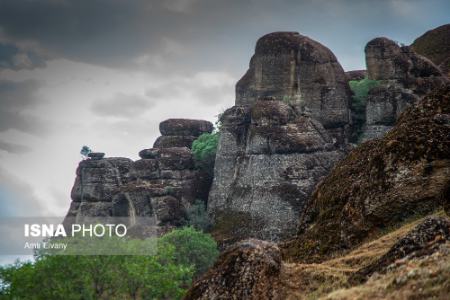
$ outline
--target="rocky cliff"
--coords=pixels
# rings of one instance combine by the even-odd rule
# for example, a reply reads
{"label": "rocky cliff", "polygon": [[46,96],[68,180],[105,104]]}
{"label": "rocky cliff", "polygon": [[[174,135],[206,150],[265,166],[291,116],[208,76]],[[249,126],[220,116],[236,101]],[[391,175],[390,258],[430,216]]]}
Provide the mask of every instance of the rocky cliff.
{"label": "rocky cliff", "polygon": [[450,86],[429,95],[416,105],[407,109],[400,117],[395,127],[384,138],[367,142],[352,151],[345,159],[338,163],[328,176],[323,180],[314,193],[302,216],[300,235],[286,245],[285,252],[287,257],[308,261],[320,261],[337,252],[354,247],[366,239],[377,234],[381,230],[417,214],[424,214],[440,207],[447,196],[450,182]]}
{"label": "rocky cliff", "polygon": [[66,222],[82,221],[85,217],[125,217],[129,219],[130,225],[135,225],[136,218],[141,217],[151,220],[151,224],[157,232],[163,232],[173,227],[186,224],[187,219],[186,210],[197,198],[206,201],[211,179],[203,171],[196,169],[192,154],[189,148],[195,138],[205,132],[211,132],[214,126],[209,122],[200,120],[170,119],[160,123],[161,136],[155,143],[155,148],[145,149],[139,152],[140,160],[135,161],[125,158],[103,158],[103,155],[91,154],[91,158],[80,162],[77,171],[77,176],[72,191],[72,202],[66,218]]}
{"label": "rocky cliff", "polygon": [[346,147],[350,123],[348,87],[345,74],[332,52],[322,45],[304,36],[290,32],[279,32],[266,35],[259,39],[248,71],[236,85],[236,106],[225,111],[221,119],[222,124],[216,159],[213,185],[209,196],[208,211],[214,222],[213,234],[222,243],[228,244],[241,239],[251,237],[275,241],[292,236],[295,232],[305,203],[317,183],[343,155],[341,149]]}
{"label": "rocky cliff", "polygon": [[399,115],[409,106],[416,103],[432,90],[443,86],[448,83],[448,79],[430,60],[415,53],[411,47],[404,46],[400,46],[395,42],[386,38],[375,38],[366,45],[365,49],[368,79],[379,81],[378,86],[370,90],[367,98],[366,111],[366,127],[363,134],[363,140],[367,140],[382,136],[393,127]]}
{"label": "rocky cliff", "polygon": [[434,29],[428,31],[414,41],[411,46],[417,53],[428,58],[436,65],[440,68],[443,73],[450,77],[450,24],[446,24],[438,27]]}

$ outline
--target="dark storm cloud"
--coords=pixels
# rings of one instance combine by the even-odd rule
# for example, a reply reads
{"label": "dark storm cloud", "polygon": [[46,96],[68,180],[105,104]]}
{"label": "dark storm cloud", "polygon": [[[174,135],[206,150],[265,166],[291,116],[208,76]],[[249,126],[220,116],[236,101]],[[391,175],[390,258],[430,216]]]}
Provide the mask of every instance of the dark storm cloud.
{"label": "dark storm cloud", "polygon": [[23,132],[40,135],[44,133],[46,129],[45,123],[38,117],[32,114],[33,109],[38,105],[39,99],[36,94],[41,84],[35,80],[29,80],[18,82],[4,80],[0,80],[0,132],[10,129],[15,129]]}
{"label": "dark storm cloud", "polygon": [[154,106],[154,103],[147,98],[139,95],[127,94],[122,93],[118,93],[110,99],[106,99],[98,100],[92,104],[91,109],[94,113],[100,116],[107,116],[129,118],[134,118],[144,113],[152,107]]}
{"label": "dark storm cloud", "polygon": [[431,28],[450,21],[447,13],[450,9],[449,0],[382,0],[378,1],[364,0],[359,1],[347,0],[328,1],[324,0],[305,0],[301,1],[287,0],[272,1],[240,0],[136,0],[132,1],[116,0],[46,0],[34,1],[0,0],[0,40],[21,45],[22,50],[30,45],[39,49],[39,55],[50,57],[64,57],[72,60],[114,67],[140,67],[154,72],[185,71],[194,67],[198,69],[222,69],[240,73],[247,63],[256,39],[267,32],[281,30],[294,30],[310,36],[324,43],[345,60],[363,60],[362,50],[366,42],[375,36],[386,35],[406,43]]}
{"label": "dark storm cloud", "polygon": [[18,154],[22,154],[27,153],[31,151],[31,148],[28,147],[23,145],[12,143],[7,142],[0,140],[0,150],[3,150],[9,153]]}

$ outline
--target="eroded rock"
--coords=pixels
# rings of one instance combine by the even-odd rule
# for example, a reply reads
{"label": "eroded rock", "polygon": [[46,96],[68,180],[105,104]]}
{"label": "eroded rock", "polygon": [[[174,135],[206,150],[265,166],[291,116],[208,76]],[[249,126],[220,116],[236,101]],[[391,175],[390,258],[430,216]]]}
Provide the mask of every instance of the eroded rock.
{"label": "eroded rock", "polygon": [[201,278],[196,282],[193,285],[187,293],[185,299],[249,299],[281,299],[279,288],[279,279],[282,265],[281,260],[280,250],[275,244],[253,239],[242,241],[231,247],[221,254],[213,267]]}
{"label": "eroded rock", "polygon": [[401,221],[412,215],[424,214],[442,206],[442,196],[447,194],[450,180],[450,126],[444,123],[435,121],[436,117],[450,112],[450,86],[428,96],[413,107],[408,108],[400,117],[397,124],[383,139],[366,142],[354,150],[331,171],[330,175],[323,180],[314,193],[302,217],[300,235],[284,246],[286,256],[308,261],[321,261],[332,253],[352,248],[381,229]]}
{"label": "eroded rock", "polygon": [[400,46],[395,42],[386,38],[375,38],[368,43],[365,48],[368,79],[379,81],[379,85],[369,91],[366,107],[366,127],[363,136],[363,140],[368,140],[382,136],[393,127],[398,117],[407,107],[416,103],[422,99],[425,95],[434,89],[440,88],[449,83],[448,79],[430,60],[415,53],[410,46]]}
{"label": "eroded rock", "polygon": [[350,92],[345,73],[333,53],[323,45],[311,39],[296,32],[273,32],[262,37],[256,42],[255,53],[251,59],[249,69],[236,85],[236,105],[251,105],[258,100],[269,97],[275,100],[283,101],[293,106],[297,113],[307,112],[321,123],[326,129],[330,129],[330,134],[344,144],[348,135],[348,126],[350,122],[349,104]]}

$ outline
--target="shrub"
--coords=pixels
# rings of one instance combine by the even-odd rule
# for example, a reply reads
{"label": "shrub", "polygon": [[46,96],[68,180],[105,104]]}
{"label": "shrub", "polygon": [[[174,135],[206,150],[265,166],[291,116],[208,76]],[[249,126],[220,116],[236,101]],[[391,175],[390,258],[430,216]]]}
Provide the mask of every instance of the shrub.
{"label": "shrub", "polygon": [[192,144],[192,150],[197,167],[206,171],[210,174],[212,174],[214,168],[214,164],[217,148],[219,137],[219,132],[213,133],[204,133],[197,138]]}
{"label": "shrub", "polygon": [[196,230],[192,227],[185,227],[181,229],[174,230],[160,238],[160,243],[173,245],[175,247],[174,258],[176,263],[185,266],[192,266],[194,269],[194,276],[197,277],[204,273],[208,268],[212,266],[219,254],[215,240],[209,235]]}
{"label": "shrub", "polygon": [[371,80],[367,78],[360,80],[353,80],[349,81],[350,87],[354,94],[352,98],[352,109],[353,115],[352,115],[354,130],[352,138],[352,142],[356,142],[360,139],[366,120],[366,107],[367,97],[370,90],[375,87],[379,85],[379,81],[375,80]]}
{"label": "shrub", "polygon": [[[199,275],[212,265],[218,254],[216,243],[211,236],[189,227],[182,229],[175,230],[157,239],[157,251],[152,255],[50,255],[37,252],[35,262],[18,262],[12,265],[0,266],[0,299],[181,299],[191,283],[194,274]],[[129,247],[135,247],[139,251],[148,240],[131,240],[127,242]]]}

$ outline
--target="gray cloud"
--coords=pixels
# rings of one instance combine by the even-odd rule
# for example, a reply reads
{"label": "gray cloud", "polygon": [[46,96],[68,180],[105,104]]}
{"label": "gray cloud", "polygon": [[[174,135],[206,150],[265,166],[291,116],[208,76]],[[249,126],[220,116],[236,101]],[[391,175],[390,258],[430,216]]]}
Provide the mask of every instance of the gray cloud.
{"label": "gray cloud", "polygon": [[32,111],[39,103],[39,99],[36,94],[42,84],[35,80],[28,80],[17,82],[6,80],[0,80],[0,132],[10,129],[15,129],[20,131],[37,135],[42,135],[47,130],[45,122],[40,118],[33,115]]}
{"label": "gray cloud", "polygon": [[129,118],[134,118],[144,113],[154,106],[154,103],[148,99],[142,96],[138,95],[118,93],[109,99],[98,100],[92,104],[91,109],[94,113],[100,116],[107,116]]}
{"label": "gray cloud", "polygon": [[18,154],[22,154],[30,152],[31,150],[32,149],[27,146],[21,145],[19,144],[11,143],[0,140],[0,150],[3,150],[9,153]]}
{"label": "gray cloud", "polygon": [[41,206],[39,201],[34,194],[33,190],[29,185],[2,168],[0,168],[0,215],[9,217],[24,216],[37,216],[41,215],[45,216],[46,211]]}
{"label": "gray cloud", "polygon": [[216,72],[207,72],[205,73],[198,73],[194,74],[190,77],[180,77],[170,78],[162,84],[156,85],[147,89],[145,94],[151,99],[158,101],[170,101],[188,98],[198,102],[204,105],[215,105],[218,103],[223,103],[234,97],[234,90],[235,78],[230,75],[231,74]]}
{"label": "gray cloud", "polygon": [[16,45],[5,43],[0,43],[0,69],[10,69],[14,70],[27,69],[32,69],[40,67],[45,67],[46,65],[45,59],[38,54],[31,50],[25,50],[19,49]]}
{"label": "gray cloud", "polygon": [[[40,54],[49,57],[61,57],[93,64],[124,68],[140,68],[154,72],[183,71],[220,68],[241,74],[247,63],[256,39],[264,33],[280,30],[294,30],[310,36],[326,44],[340,57],[360,57],[359,62],[350,61],[346,64],[363,64],[362,49],[367,41],[378,35],[389,35],[406,43],[426,30],[449,21],[447,13],[450,7],[447,0],[402,0],[362,1],[343,0],[335,1],[296,1],[292,0],[272,1],[236,0],[225,1],[215,0],[137,0],[133,1],[113,0],[52,0],[32,1],[0,0],[0,23],[2,40],[19,45],[23,48],[29,45],[42,50]],[[404,9],[412,6],[416,9]]]}

